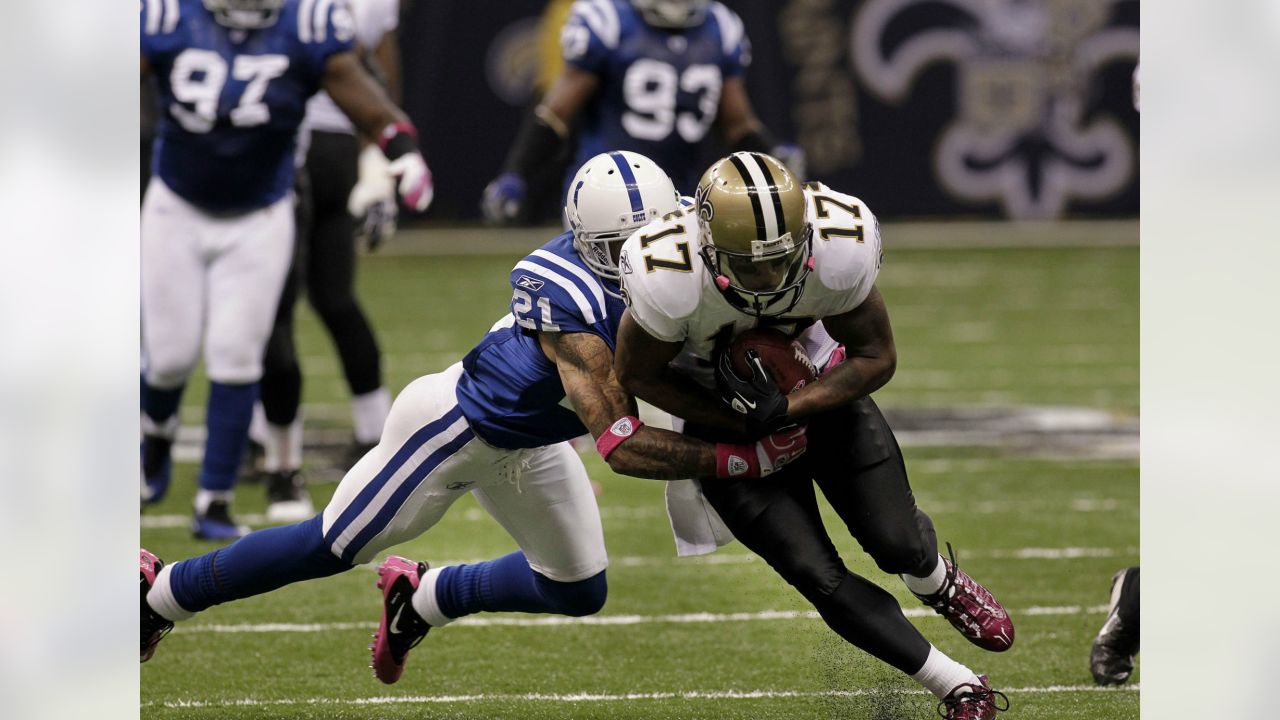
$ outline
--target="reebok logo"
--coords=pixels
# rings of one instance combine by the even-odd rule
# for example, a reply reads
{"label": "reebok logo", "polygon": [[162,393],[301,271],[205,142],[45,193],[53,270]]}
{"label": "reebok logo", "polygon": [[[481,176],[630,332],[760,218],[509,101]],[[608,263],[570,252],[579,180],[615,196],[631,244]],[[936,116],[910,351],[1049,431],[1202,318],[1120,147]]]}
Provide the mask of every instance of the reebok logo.
{"label": "reebok logo", "polygon": [[543,281],[530,277],[526,275],[522,275],[517,281],[517,286],[531,290],[536,291],[541,289],[545,283]]}

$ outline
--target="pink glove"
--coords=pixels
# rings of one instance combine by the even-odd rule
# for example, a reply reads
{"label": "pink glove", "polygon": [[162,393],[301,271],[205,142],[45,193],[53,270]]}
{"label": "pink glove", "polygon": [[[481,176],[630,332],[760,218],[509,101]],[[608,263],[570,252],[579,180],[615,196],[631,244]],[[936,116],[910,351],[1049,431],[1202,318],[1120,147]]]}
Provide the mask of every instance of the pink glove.
{"label": "pink glove", "polygon": [[716,445],[717,478],[762,478],[778,471],[801,456],[807,448],[806,427],[801,425],[784,428],[769,435],[752,445],[739,445],[720,443]]}

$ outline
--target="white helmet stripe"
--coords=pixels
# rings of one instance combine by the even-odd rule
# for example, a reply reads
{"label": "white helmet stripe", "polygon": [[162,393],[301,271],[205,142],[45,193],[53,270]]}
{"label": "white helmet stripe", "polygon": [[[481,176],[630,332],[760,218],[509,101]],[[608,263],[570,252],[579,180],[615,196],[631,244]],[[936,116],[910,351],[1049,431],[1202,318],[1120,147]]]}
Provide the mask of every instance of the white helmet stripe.
{"label": "white helmet stripe", "polygon": [[770,198],[771,193],[770,183],[764,174],[754,154],[746,152],[741,152],[733,154],[750,176],[749,180],[756,190],[764,221],[766,237],[761,240],[771,240],[776,238],[781,234],[779,218],[774,204]]}

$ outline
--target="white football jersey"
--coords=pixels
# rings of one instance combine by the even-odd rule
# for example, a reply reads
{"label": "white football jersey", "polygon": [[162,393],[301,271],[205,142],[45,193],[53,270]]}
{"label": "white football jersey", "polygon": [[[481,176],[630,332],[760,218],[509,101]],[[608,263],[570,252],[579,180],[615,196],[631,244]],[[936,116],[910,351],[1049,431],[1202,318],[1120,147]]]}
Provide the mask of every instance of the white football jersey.
{"label": "white football jersey", "polygon": [[[362,54],[371,53],[377,48],[385,35],[396,30],[399,20],[400,0],[347,0],[355,24],[357,52]],[[309,130],[349,134],[354,134],[354,128],[350,121],[325,92],[320,91],[310,99],[307,105],[304,126]]]}
{"label": "white football jersey", "polygon": [[702,244],[696,211],[691,207],[641,228],[625,242],[620,259],[624,296],[634,320],[651,335],[663,341],[685,343],[673,365],[709,388],[713,383],[711,359],[739,333],[758,326],[774,327],[793,336],[803,331],[800,336],[815,363],[822,366],[836,345],[820,325],[822,318],[846,312],[862,304],[874,286],[881,260],[881,241],[877,219],[859,198],[833,191],[817,182],[805,185],[806,217],[813,227],[812,246],[813,270],[808,274],[798,303],[783,316],[759,319],[733,307],[717,287],[698,250]]}

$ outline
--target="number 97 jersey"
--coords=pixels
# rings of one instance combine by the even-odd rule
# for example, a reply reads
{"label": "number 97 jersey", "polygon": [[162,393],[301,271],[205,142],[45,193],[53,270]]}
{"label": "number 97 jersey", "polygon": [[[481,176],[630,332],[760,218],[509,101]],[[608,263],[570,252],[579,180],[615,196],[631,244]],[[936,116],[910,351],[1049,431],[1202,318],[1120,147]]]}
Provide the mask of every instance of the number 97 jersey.
{"label": "number 97 jersey", "polygon": [[696,150],[716,118],[724,80],[742,76],[750,61],[749,46],[740,17],[718,2],[712,2],[702,24],[680,31],[650,28],[627,0],[576,0],[560,37],[565,62],[600,77],[600,88],[579,119],[581,130],[575,168],[599,153],[614,150],[628,150],[644,154],[666,170],[681,194],[690,194],[696,184],[699,159]]}
{"label": "number 97 jersey", "polygon": [[141,55],[158,79],[162,115],[153,156],[153,173],[182,198],[202,208],[219,213],[240,213],[268,206],[286,195],[293,185],[295,138],[309,98],[319,90],[329,57],[353,49],[354,26],[345,0],[303,0],[285,3],[274,24],[258,30],[232,29],[219,24],[200,0],[143,0],[141,7]]}

